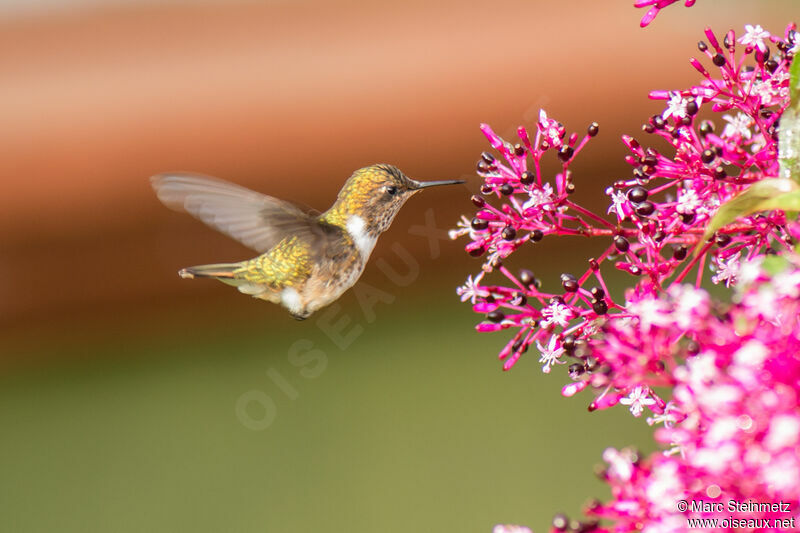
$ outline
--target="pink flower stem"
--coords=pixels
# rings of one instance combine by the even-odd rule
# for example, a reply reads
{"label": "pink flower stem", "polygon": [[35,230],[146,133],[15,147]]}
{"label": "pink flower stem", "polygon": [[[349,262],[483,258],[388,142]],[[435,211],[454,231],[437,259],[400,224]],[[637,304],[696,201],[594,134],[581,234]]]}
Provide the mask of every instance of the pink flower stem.
{"label": "pink flower stem", "polygon": [[518,287],[527,294],[528,290],[505,266],[501,266],[499,269],[502,273]]}
{"label": "pink flower stem", "polygon": [[706,254],[702,254],[699,264],[696,278],[695,287],[699,289],[702,283],[703,274],[705,263],[707,256]]}
{"label": "pink flower stem", "polygon": [[566,205],[586,216],[604,225],[609,228],[614,229],[617,227],[615,225],[592,212],[576,204],[571,201],[567,200]]}

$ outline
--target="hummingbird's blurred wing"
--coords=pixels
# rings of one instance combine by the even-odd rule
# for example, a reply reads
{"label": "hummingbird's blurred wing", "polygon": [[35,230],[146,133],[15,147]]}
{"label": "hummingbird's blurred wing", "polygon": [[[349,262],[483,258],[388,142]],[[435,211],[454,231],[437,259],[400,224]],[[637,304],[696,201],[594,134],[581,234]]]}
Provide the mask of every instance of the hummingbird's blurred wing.
{"label": "hummingbird's blurred wing", "polygon": [[314,216],[303,211],[289,203],[216,178],[188,173],[170,173],[153,176],[150,181],[158,197],[165,205],[175,210],[187,212],[211,227],[235,239],[260,253],[267,252],[288,235],[314,235],[320,232]]}

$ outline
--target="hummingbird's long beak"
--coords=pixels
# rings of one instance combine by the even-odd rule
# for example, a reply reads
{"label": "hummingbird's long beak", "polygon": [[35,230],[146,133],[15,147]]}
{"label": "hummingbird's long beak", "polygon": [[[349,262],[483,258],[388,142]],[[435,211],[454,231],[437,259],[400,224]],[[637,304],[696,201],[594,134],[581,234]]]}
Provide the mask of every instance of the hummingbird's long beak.
{"label": "hummingbird's long beak", "polygon": [[417,190],[429,187],[436,186],[445,185],[460,184],[464,183],[464,180],[449,180],[431,181],[423,182],[412,180],[412,189]]}

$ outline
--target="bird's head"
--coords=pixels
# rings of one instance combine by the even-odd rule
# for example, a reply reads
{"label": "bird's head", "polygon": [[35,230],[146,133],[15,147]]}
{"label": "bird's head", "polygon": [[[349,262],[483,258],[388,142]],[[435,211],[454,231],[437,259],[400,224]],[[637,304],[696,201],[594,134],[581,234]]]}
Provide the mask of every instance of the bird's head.
{"label": "bird's head", "polygon": [[379,234],[387,229],[400,209],[407,200],[422,189],[433,186],[464,183],[462,180],[447,180],[422,182],[411,179],[396,167],[388,164],[376,164],[356,170],[346,182],[340,192],[335,206],[336,214],[346,224],[353,215],[360,217],[364,224],[365,230],[372,234]]}

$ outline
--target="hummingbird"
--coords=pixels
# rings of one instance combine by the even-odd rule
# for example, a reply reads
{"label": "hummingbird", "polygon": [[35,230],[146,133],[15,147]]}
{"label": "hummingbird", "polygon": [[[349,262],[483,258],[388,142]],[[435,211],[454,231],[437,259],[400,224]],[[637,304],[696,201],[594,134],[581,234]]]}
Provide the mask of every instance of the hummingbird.
{"label": "hummingbird", "polygon": [[306,212],[292,204],[216,178],[190,173],[169,173],[152,176],[151,182],[157,196],[168,208],[189,213],[209,226],[261,253],[254,258],[238,262],[201,265],[181,269],[178,274],[185,279],[212,278],[235,287],[241,292],[285,307],[294,318],[302,320],[337,299],[358,280],[381,233],[387,230],[399,210],[410,197],[428,187],[463,183],[463,180],[417,181],[408,177],[396,167],[388,164],[374,164],[355,171],[346,181],[333,205],[321,214]]}

